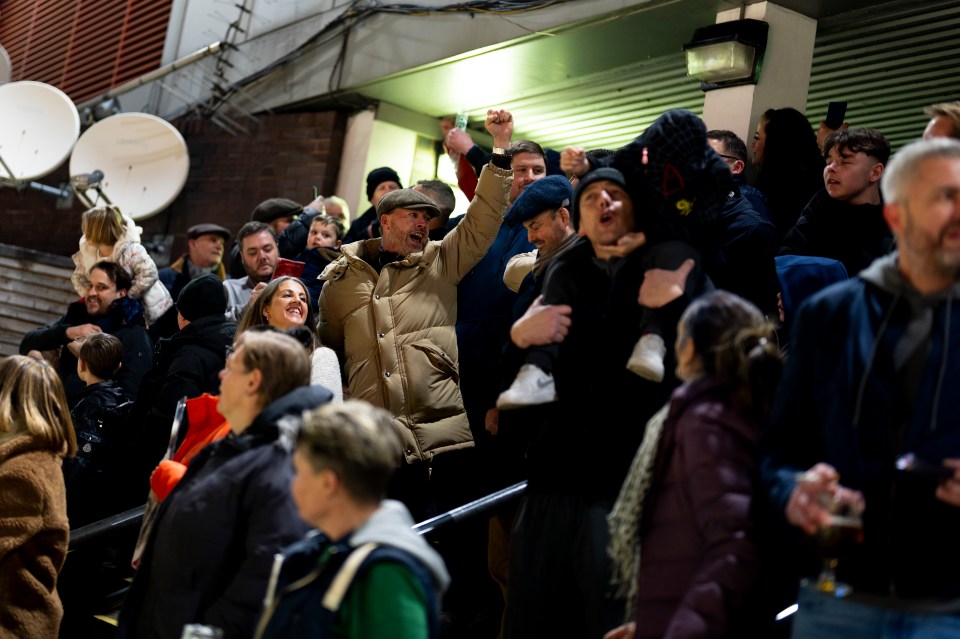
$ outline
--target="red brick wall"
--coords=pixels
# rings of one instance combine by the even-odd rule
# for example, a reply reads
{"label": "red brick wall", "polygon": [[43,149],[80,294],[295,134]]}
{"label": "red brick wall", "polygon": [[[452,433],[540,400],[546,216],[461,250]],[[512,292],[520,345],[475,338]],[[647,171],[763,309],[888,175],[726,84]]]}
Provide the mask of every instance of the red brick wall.
{"label": "red brick wall", "polygon": [[[272,197],[286,197],[305,204],[311,200],[314,185],[322,195],[333,193],[338,173],[347,114],[338,112],[260,115],[250,134],[232,136],[205,118],[174,122],[184,137],[190,153],[190,170],[186,184],[180,195],[167,210],[140,222],[146,240],[154,235],[173,234],[175,238],[172,254],[174,258],[186,250],[185,230],[196,223],[211,222],[227,227],[233,234],[248,220],[254,207],[263,200]],[[71,210],[56,211],[56,197],[29,190],[20,192],[4,187],[0,192],[0,242],[61,255],[69,255],[76,250],[80,232],[81,205],[77,202]],[[67,163],[58,171],[37,181],[55,186],[67,180]]]}

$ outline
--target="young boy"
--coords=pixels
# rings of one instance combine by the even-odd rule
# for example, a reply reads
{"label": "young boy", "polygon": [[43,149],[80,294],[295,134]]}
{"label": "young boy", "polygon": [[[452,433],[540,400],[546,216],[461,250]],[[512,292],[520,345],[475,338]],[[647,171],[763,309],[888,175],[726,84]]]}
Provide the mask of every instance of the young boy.
{"label": "young boy", "polygon": [[314,249],[322,247],[334,249],[339,249],[342,243],[343,237],[345,232],[342,223],[339,219],[326,215],[318,215],[312,222],[309,232],[307,242],[307,249]]}
{"label": "young boy", "polygon": [[67,491],[68,515],[72,529],[119,512],[120,506],[114,508],[109,495],[116,493],[109,487],[117,479],[122,460],[118,458],[116,429],[123,423],[132,405],[117,382],[113,380],[121,365],[123,346],[119,339],[107,333],[96,333],[85,338],[79,348],[77,374],[87,384],[71,413],[77,438],[78,450],[75,458],[64,460],[63,469]]}
{"label": "young boy", "polygon": [[881,132],[872,129],[858,128],[834,132],[824,141],[824,190],[814,195],[803,211],[795,226],[786,235],[779,250],[779,255],[801,255],[833,259],[842,262],[848,274],[854,276],[878,258],[889,253],[894,247],[893,236],[883,216],[883,201],[880,189],[880,182],[891,153],[890,145]]}
{"label": "young boy", "polygon": [[342,221],[337,218],[326,215],[317,215],[312,222],[308,236],[306,249],[295,259],[305,263],[304,270],[300,277],[309,290],[313,307],[317,312],[319,296],[324,282],[318,278],[328,264],[340,256],[340,250],[345,232]]}

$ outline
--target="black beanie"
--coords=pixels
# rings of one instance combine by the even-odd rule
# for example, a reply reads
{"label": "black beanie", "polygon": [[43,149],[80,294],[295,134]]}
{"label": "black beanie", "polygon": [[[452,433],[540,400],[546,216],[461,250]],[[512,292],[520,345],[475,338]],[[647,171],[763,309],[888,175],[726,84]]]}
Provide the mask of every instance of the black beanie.
{"label": "black beanie", "polygon": [[602,167],[589,172],[581,177],[574,193],[574,205],[571,212],[571,221],[574,229],[579,230],[579,201],[585,188],[591,184],[600,181],[609,181],[614,183],[625,189],[627,188],[623,174],[618,170],[610,167]]}
{"label": "black beanie", "polygon": [[370,200],[378,185],[384,182],[391,181],[395,182],[402,188],[399,175],[390,167],[381,167],[371,171],[367,176],[366,181],[366,191],[367,199]]}
{"label": "black beanie", "polygon": [[184,319],[192,322],[204,317],[217,315],[223,316],[226,310],[227,302],[223,284],[221,280],[214,274],[208,273],[192,280],[184,286],[180,293],[175,306]]}

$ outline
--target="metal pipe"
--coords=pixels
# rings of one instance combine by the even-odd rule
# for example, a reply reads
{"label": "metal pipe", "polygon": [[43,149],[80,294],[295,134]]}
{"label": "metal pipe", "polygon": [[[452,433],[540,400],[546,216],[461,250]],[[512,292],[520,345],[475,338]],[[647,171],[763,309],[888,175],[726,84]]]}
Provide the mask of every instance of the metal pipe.
{"label": "metal pipe", "polygon": [[103,94],[77,105],[78,111],[94,106],[105,100],[121,95],[159,78],[163,77],[211,54],[219,53],[223,47],[219,41],[209,45],[171,63],[114,88]]}

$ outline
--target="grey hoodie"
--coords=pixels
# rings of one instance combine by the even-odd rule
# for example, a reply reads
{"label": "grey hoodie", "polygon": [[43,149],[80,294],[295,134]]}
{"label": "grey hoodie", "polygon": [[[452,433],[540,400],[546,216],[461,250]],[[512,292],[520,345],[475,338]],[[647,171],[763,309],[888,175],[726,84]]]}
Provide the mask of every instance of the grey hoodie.
{"label": "grey hoodie", "polygon": [[[925,294],[917,291],[897,268],[898,255],[896,251],[876,260],[859,274],[862,279],[893,295],[895,299],[885,314],[877,334],[863,378],[869,374],[877,349],[894,311],[902,300],[909,308],[909,314],[903,335],[895,347],[893,357],[895,368],[901,371],[905,366],[908,378],[915,382],[919,380],[926,351],[923,346],[929,343],[935,310],[946,301],[945,344],[950,344],[949,337],[951,318],[951,301],[960,298],[960,280],[943,290]],[[934,397],[933,407],[939,406],[944,374],[950,353],[946,349],[942,354]],[[858,421],[861,397],[859,392],[854,422]],[[936,409],[933,413],[935,430]]]}
{"label": "grey hoodie", "polygon": [[387,499],[383,501],[379,509],[360,527],[355,531],[350,540],[350,546],[357,547],[370,543],[397,548],[410,554],[422,563],[430,572],[434,578],[440,597],[445,592],[450,582],[450,576],[440,555],[418,534],[412,530],[414,522],[408,510],[401,502]]}

